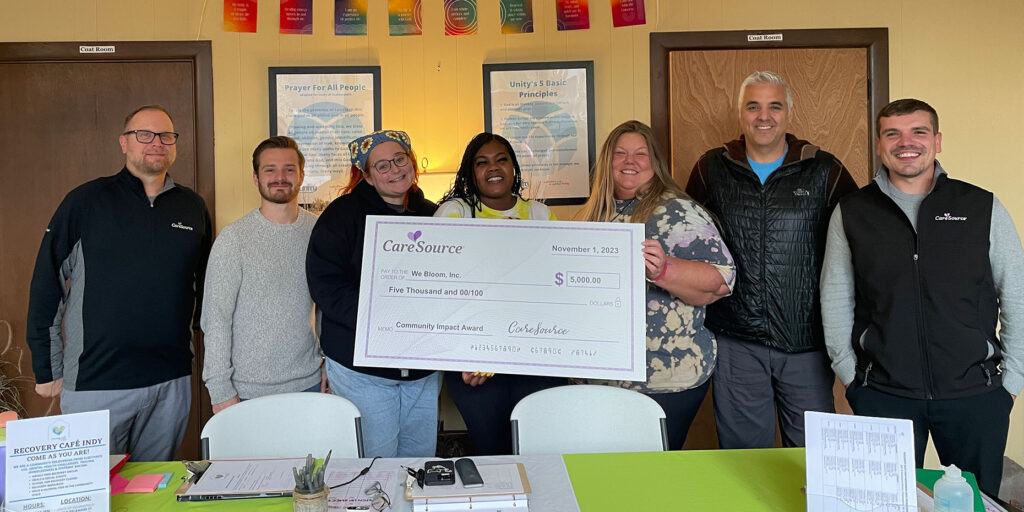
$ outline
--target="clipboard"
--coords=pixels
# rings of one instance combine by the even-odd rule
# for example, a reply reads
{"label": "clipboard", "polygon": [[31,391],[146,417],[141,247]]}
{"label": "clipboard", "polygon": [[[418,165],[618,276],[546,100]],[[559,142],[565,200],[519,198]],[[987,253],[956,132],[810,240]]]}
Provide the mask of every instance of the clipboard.
{"label": "clipboard", "polygon": [[[286,459],[245,459],[188,461],[184,462],[188,475],[175,492],[175,499],[180,502],[188,502],[285,497],[290,497],[294,489],[294,481],[289,469],[305,465],[305,458],[288,458]],[[247,472],[262,471],[261,475],[268,478],[255,478],[268,482],[257,486],[246,480]],[[286,479],[279,475],[285,468],[289,468]],[[238,488],[232,488],[237,482]]]}

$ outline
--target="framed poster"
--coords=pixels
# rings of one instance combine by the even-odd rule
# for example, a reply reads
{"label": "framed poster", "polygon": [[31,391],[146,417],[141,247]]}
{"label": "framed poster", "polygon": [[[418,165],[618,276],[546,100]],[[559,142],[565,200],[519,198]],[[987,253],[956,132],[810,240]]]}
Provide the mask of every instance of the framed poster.
{"label": "framed poster", "polygon": [[286,135],[296,140],[305,158],[305,176],[299,199],[302,206],[318,214],[335,198],[348,183],[350,166],[348,143],[360,136],[381,128],[380,66],[361,67],[269,67],[269,99],[270,135]]}
{"label": "framed poster", "polygon": [[593,61],[483,64],[484,130],[502,135],[512,143],[522,171],[524,183],[523,196],[530,199],[539,199],[550,205],[583,204],[589,196],[589,177],[596,153],[594,121]]}

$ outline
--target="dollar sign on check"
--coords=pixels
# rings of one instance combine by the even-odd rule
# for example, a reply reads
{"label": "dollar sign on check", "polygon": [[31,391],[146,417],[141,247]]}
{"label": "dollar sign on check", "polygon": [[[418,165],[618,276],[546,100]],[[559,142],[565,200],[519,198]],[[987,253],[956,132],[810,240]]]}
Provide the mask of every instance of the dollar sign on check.
{"label": "dollar sign on check", "polygon": [[558,271],[555,275],[555,283],[557,286],[561,286],[564,282],[563,277],[563,273]]}

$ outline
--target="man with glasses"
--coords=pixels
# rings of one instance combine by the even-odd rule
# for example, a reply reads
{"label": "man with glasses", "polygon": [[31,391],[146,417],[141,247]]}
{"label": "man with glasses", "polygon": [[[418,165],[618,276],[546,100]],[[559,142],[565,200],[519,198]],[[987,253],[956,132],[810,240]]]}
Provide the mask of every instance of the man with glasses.
{"label": "man with glasses", "polygon": [[146,105],[128,114],[119,142],[126,161],[120,173],[88,182],[67,194],[43,234],[31,284],[27,331],[38,395],[48,397],[60,396],[62,413],[110,410],[110,453],[131,453],[134,461],[171,460],[183,437],[190,407],[191,330],[198,317],[198,301],[212,236],[211,218],[203,201],[194,191],[175,183],[167,171],[176,157],[177,134],[167,110],[157,105]]}

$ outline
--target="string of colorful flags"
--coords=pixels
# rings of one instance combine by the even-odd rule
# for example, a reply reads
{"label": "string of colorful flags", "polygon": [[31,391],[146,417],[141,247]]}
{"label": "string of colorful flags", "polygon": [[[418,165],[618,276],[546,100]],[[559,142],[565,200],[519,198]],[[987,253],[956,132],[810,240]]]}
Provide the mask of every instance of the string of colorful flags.
{"label": "string of colorful flags", "polygon": [[[421,0],[387,0],[389,32],[391,36],[422,35]],[[334,0],[334,35],[367,35],[368,0]],[[455,36],[476,34],[478,25],[477,0],[443,0],[445,35]],[[313,0],[280,0],[280,15],[279,32],[283,34],[313,34]],[[501,34],[533,33],[534,29],[533,0],[500,0]],[[223,26],[225,31],[255,33],[257,29],[258,0],[224,0],[224,15]],[[589,0],[556,0],[557,31],[590,29]],[[619,27],[645,24],[645,0],[610,0],[613,26]]]}

